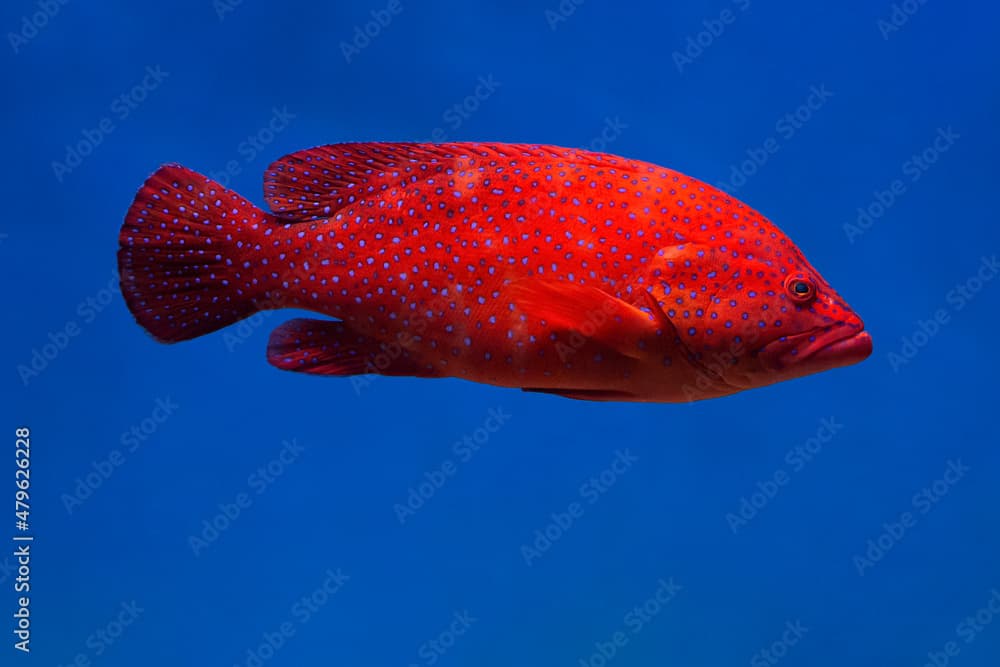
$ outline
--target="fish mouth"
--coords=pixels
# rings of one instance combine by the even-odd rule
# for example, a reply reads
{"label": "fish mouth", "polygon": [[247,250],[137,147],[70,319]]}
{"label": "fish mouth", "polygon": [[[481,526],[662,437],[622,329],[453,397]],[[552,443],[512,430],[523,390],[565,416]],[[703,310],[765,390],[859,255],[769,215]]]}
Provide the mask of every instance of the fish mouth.
{"label": "fish mouth", "polygon": [[872,353],[872,339],[862,324],[839,323],[831,328],[822,328],[783,338],[772,342],[762,348],[758,353],[758,358],[765,370],[772,372],[790,373],[795,376],[799,376],[839,367],[851,365],[864,360]]}

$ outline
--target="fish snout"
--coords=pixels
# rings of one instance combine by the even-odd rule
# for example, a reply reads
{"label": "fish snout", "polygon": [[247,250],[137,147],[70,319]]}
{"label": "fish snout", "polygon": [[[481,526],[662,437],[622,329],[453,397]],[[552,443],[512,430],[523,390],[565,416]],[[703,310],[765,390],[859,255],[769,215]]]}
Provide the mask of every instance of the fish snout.
{"label": "fish snout", "polygon": [[764,369],[769,372],[786,374],[795,377],[858,363],[871,355],[873,347],[871,335],[864,329],[864,325],[858,318],[857,322],[840,322],[832,326],[782,338],[771,343],[760,350],[758,357]]}

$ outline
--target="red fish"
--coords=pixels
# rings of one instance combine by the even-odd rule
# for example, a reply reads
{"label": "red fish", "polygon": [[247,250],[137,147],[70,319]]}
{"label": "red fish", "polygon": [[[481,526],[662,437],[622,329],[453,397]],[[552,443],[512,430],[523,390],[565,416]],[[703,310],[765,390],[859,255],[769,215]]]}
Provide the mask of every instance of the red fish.
{"label": "red fish", "polygon": [[121,229],[118,257],[123,295],[136,320],[160,342],[176,342],[207,334],[267,308],[304,308],[334,319],[293,319],[271,333],[267,359],[280,369],[335,376],[366,374],[456,378],[589,400],[677,402],[716,397],[861,361],[871,353],[871,339],[858,316],[808,262],[793,242],[767,219],[723,191],[664,167],[611,155],[545,145],[483,144],[354,143],[316,147],[281,158],[266,170],[264,190],[268,213],[209,179],[177,164],[160,167],[139,190]]}

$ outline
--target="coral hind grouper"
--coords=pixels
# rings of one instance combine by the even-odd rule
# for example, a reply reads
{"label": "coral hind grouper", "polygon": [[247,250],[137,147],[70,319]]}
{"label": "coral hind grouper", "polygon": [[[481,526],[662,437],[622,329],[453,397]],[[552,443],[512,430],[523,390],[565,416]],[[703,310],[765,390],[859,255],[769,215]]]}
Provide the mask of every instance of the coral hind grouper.
{"label": "coral hind grouper", "polygon": [[686,401],[720,396],[858,362],[871,354],[871,340],[860,319],[777,227],[746,205],[708,184],[656,165],[600,153],[542,145],[474,143],[355,143],[323,146],[287,155],[268,167],[264,180],[267,213],[206,177],[178,165],[164,165],[141,186],[121,228],[118,257],[123,295],[136,320],[160,342],[176,342],[207,334],[263,310],[285,307],[307,309],[334,319],[292,319],[271,333],[267,359],[280,369],[343,377],[369,373],[400,376],[451,377],[589,400]]}

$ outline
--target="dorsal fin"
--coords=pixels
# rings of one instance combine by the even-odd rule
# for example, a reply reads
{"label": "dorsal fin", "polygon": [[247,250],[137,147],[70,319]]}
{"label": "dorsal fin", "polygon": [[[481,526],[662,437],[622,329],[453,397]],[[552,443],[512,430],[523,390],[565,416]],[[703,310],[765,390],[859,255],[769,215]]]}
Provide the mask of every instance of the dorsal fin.
{"label": "dorsal fin", "polygon": [[269,207],[275,215],[289,222],[297,222],[329,217],[339,210],[375,193],[396,192],[401,201],[407,185],[452,168],[462,169],[486,166],[506,166],[512,160],[525,159],[566,160],[578,165],[593,164],[612,166],[631,162],[621,158],[575,149],[529,144],[462,143],[440,144],[371,142],[334,144],[315,147],[286,155],[270,165],[265,174],[264,195]]}

